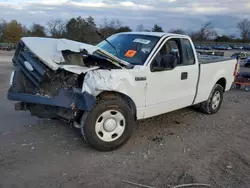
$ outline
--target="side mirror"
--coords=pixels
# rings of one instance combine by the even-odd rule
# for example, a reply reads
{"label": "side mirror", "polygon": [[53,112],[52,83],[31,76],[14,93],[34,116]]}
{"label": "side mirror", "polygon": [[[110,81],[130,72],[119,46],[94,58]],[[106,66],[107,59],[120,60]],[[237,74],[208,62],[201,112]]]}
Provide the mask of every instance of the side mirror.
{"label": "side mirror", "polygon": [[164,55],[161,59],[161,66],[165,68],[166,69],[174,69],[177,65],[177,59],[174,55],[170,54],[166,54],[168,55]]}

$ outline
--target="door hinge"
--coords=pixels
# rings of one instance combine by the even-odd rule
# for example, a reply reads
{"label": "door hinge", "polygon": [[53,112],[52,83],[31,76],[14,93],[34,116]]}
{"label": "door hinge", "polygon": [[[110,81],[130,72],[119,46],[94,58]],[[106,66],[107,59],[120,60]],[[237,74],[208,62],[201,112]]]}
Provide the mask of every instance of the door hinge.
{"label": "door hinge", "polygon": [[144,81],[148,79],[145,77],[135,77],[135,81]]}

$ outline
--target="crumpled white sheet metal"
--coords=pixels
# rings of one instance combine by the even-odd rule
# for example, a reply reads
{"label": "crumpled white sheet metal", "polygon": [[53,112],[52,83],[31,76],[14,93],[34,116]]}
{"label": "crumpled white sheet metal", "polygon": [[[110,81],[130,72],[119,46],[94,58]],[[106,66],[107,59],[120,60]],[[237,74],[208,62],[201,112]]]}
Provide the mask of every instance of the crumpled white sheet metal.
{"label": "crumpled white sheet metal", "polygon": [[[21,39],[28,48],[30,50],[42,61],[49,67],[53,70],[56,70],[61,67],[60,63],[65,62],[64,58],[62,54],[62,51],[67,50],[69,50],[73,52],[79,52],[82,50],[86,50],[89,55],[91,55],[96,52],[98,52],[103,55],[112,60],[123,64],[128,66],[128,63],[121,60],[96,46],[91,45],[70,40],[66,39],[42,38],[44,37],[25,37]],[[115,62],[112,63],[116,64]]]}
{"label": "crumpled white sheet metal", "polygon": [[89,71],[95,70],[100,68],[99,66],[89,67],[91,68],[75,65],[62,65],[60,68],[72,73],[74,73],[80,75],[81,73],[85,73]]}
{"label": "crumpled white sheet metal", "polygon": [[53,61],[53,59],[56,59],[57,62],[62,61],[60,62],[64,62],[64,59],[61,52],[57,50],[57,45],[58,39],[45,38],[35,37],[25,37],[21,39],[30,51],[31,50],[42,62],[43,60],[44,64],[51,68],[53,70],[57,70],[60,66]]}
{"label": "crumpled white sheet metal", "polygon": [[57,49],[58,51],[69,50],[73,52],[79,52],[84,49],[87,50],[88,54],[92,55],[93,53],[99,49],[100,48],[92,45],[87,44],[74,41],[66,39],[59,39],[58,43],[57,44]]}
{"label": "crumpled white sheet metal", "polygon": [[61,67],[59,64],[65,61],[63,57],[62,52],[64,50],[69,50],[73,52],[79,52],[84,49],[91,55],[92,54],[97,50],[99,49],[98,47],[70,40],[64,39],[45,38],[41,37],[25,37],[21,39],[28,48],[30,50],[39,58],[49,67],[54,70],[56,70]]}
{"label": "crumpled white sheet metal", "polygon": [[100,70],[94,70],[86,73],[83,84],[82,88],[82,92],[87,92],[92,95],[96,96],[102,92],[103,91],[117,91],[125,94],[129,91],[126,91],[126,84],[134,84],[136,83],[132,81],[132,75],[128,72],[122,72],[118,73],[118,72],[115,73],[111,70],[102,70],[98,69]]}

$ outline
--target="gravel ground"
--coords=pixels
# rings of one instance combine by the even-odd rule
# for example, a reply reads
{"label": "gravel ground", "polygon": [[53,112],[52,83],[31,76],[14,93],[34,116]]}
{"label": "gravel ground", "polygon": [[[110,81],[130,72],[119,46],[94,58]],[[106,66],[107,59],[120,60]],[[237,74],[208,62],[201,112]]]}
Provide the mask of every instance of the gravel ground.
{"label": "gravel ground", "polygon": [[2,54],[0,58],[0,104],[1,109],[0,120],[0,188],[66,188],[71,187],[75,188],[92,187],[120,187],[129,188],[134,186],[121,182],[125,180],[159,188],[167,188],[173,185],[188,183],[207,183],[215,187],[237,188],[250,187],[250,94],[242,90],[232,90],[225,94],[224,101],[221,109],[217,114],[210,116],[205,115],[191,108],[182,109],[174,112],[138,122],[137,127],[132,137],[126,145],[116,151],[104,153],[93,150],[84,142],[78,130],[62,122],[54,120],[40,120],[25,112],[14,112],[13,102],[7,100],[6,97],[11,69],[11,54]]}

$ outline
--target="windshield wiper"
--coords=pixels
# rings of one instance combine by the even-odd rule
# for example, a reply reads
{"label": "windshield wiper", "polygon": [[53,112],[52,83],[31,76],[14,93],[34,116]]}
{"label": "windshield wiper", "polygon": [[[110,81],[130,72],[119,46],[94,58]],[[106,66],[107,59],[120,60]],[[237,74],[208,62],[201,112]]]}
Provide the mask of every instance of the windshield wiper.
{"label": "windshield wiper", "polygon": [[115,47],[114,45],[113,47],[113,44],[109,42],[105,36],[100,32],[96,29],[96,33],[100,36],[102,36],[100,37],[104,39],[102,40],[105,40],[114,50],[118,58],[119,58],[118,52],[117,51]]}

